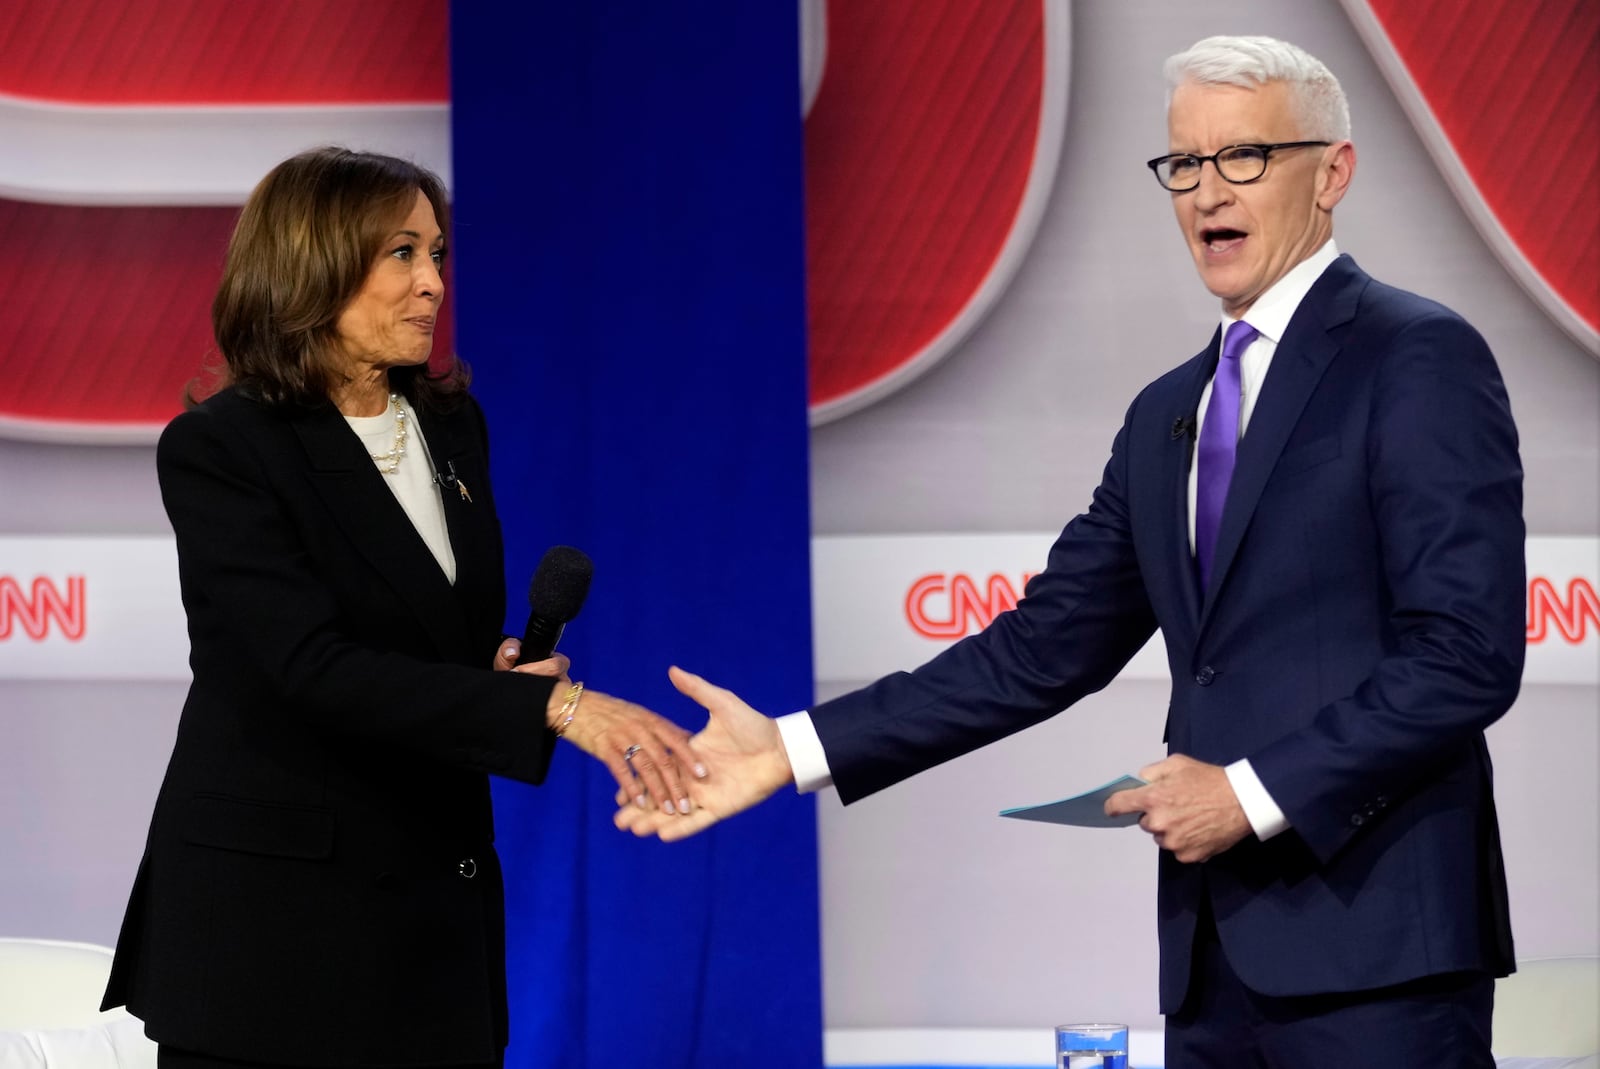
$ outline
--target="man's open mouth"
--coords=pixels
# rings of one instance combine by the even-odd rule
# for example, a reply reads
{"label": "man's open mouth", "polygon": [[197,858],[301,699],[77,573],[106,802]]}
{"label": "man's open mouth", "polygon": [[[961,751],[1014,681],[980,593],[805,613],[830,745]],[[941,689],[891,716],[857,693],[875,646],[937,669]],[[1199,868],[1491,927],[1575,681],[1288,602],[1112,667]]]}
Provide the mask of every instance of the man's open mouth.
{"label": "man's open mouth", "polygon": [[1247,236],[1244,232],[1230,228],[1208,228],[1201,231],[1202,241],[1209,251],[1220,252]]}

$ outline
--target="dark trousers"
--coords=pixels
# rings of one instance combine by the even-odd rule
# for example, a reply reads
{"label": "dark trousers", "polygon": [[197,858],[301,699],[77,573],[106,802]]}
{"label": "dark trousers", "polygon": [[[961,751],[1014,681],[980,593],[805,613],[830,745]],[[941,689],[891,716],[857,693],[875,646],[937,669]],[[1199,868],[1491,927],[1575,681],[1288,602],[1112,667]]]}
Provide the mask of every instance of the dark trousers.
{"label": "dark trousers", "polygon": [[1268,997],[1252,991],[1241,982],[1228,962],[1207,909],[1197,932],[1194,964],[1184,1006],[1166,1020],[1166,1068],[1173,1069],[1415,1069],[1424,1065],[1441,1069],[1495,1069],[1490,1047],[1494,981],[1487,973],[1442,974],[1371,991],[1292,997]]}

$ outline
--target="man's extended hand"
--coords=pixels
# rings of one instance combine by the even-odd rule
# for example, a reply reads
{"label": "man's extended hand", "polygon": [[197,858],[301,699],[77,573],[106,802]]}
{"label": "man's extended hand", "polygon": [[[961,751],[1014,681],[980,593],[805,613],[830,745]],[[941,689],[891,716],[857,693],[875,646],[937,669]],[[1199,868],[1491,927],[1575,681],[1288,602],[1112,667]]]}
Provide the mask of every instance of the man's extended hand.
{"label": "man's extended hand", "polygon": [[735,694],[674,666],[668,676],[678,690],[704,706],[710,715],[706,727],[690,741],[694,754],[710,768],[707,777],[688,784],[693,810],[687,815],[667,815],[658,809],[630,805],[626,792],[617,793],[618,811],[613,819],[617,827],[642,837],[657,834],[664,842],[685,838],[721,820],[756,805],[794,779],[775,721],[748,706]]}
{"label": "man's extended hand", "polygon": [[1139,777],[1148,781],[1147,786],[1113,794],[1104,805],[1107,816],[1142,812],[1140,827],[1150,833],[1159,847],[1171,851],[1181,863],[1202,862],[1228,849],[1251,833],[1251,828],[1222,766],[1204,763],[1183,755],[1174,755],[1140,770]]}

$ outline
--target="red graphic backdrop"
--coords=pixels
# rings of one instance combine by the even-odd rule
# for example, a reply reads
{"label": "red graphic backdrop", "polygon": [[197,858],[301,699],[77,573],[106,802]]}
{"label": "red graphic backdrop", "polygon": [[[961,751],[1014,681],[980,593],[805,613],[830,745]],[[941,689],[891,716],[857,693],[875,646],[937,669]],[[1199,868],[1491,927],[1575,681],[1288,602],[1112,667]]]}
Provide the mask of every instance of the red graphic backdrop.
{"label": "red graphic backdrop", "polygon": [[[448,100],[447,0],[388,0],[381,6],[334,0],[55,0],[51,3],[0,5],[0,94],[76,106],[205,105],[227,106],[444,103]],[[148,424],[153,432],[179,411],[184,387],[216,355],[208,315],[237,207],[95,206],[29,203],[0,199],[0,261],[22,267],[12,272],[7,329],[0,331],[0,415],[44,425],[79,423]],[[449,353],[453,336],[449,299],[442,308],[434,352]]]}
{"label": "red graphic backdrop", "polygon": [[[231,207],[113,207],[31,204],[0,199],[0,259],[27,268],[11,273],[11,329],[0,332],[0,368],[5,369],[1,414],[54,422],[147,423],[158,429],[180,411],[184,389],[204,364],[218,361],[209,313],[238,209]],[[441,307],[435,337],[435,355],[450,353],[454,333],[448,296]]]}
{"label": "red graphic backdrop", "polygon": [[877,0],[829,4],[826,71],[805,128],[811,404],[833,401],[895,371],[924,347],[964,308],[999,254],[1022,199],[1037,137],[1044,58],[1044,11],[1038,0]]}
{"label": "red graphic backdrop", "polygon": [[441,102],[448,100],[448,0],[384,0],[379,4],[336,0],[51,0],[0,5],[0,93],[80,103],[111,104],[291,104]]}
{"label": "red graphic backdrop", "polygon": [[1592,181],[1600,166],[1600,4],[1592,0],[1481,0],[1467,5],[1454,0],[1368,0],[1471,178],[1496,218],[1540,275],[1591,328],[1600,330],[1600,195]]}
{"label": "red graphic backdrop", "polygon": [[0,358],[5,369],[5,414],[51,420],[164,423],[179,411],[183,388],[213,349],[208,311],[237,209],[208,207],[96,207],[32,204],[0,200],[0,255],[7,263],[29,267],[11,273],[12,329],[0,333]]}
{"label": "red graphic backdrop", "polygon": [[[830,403],[895,374],[951,324],[991,271],[1013,226],[1033,162],[1044,73],[1044,6],[1037,0],[876,0],[829,4],[826,72],[805,128],[811,402]],[[380,9],[343,0],[57,0],[0,6],[0,95],[81,106],[206,104],[226,106],[443,102],[447,97],[447,0],[391,0]],[[160,425],[176,411],[183,386],[211,353],[209,303],[235,209],[203,207],[89,207],[0,201],[0,258],[28,268],[15,273],[8,329],[0,332],[0,416],[47,424],[83,421]],[[1371,0],[1370,5],[1497,221],[1551,288],[1590,326],[1600,327],[1600,202],[1587,180],[1600,162],[1600,5],[1590,0]],[[435,351],[448,352],[452,338],[447,300]]]}

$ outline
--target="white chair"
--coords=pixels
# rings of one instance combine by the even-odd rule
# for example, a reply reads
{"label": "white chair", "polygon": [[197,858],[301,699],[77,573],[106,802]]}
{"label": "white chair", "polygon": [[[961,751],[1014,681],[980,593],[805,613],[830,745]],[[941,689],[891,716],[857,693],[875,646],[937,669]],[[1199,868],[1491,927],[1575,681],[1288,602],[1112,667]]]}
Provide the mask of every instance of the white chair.
{"label": "white chair", "polygon": [[1600,1059],[1600,957],[1564,957],[1519,961],[1517,973],[1496,983],[1493,1023],[1493,1049],[1503,1064],[1512,1059]]}
{"label": "white chair", "polygon": [[98,1008],[111,966],[112,952],[107,948],[91,944],[20,938],[0,938],[0,1069],[155,1069],[156,1045],[144,1036],[141,1023],[122,1009],[101,1012]]}

